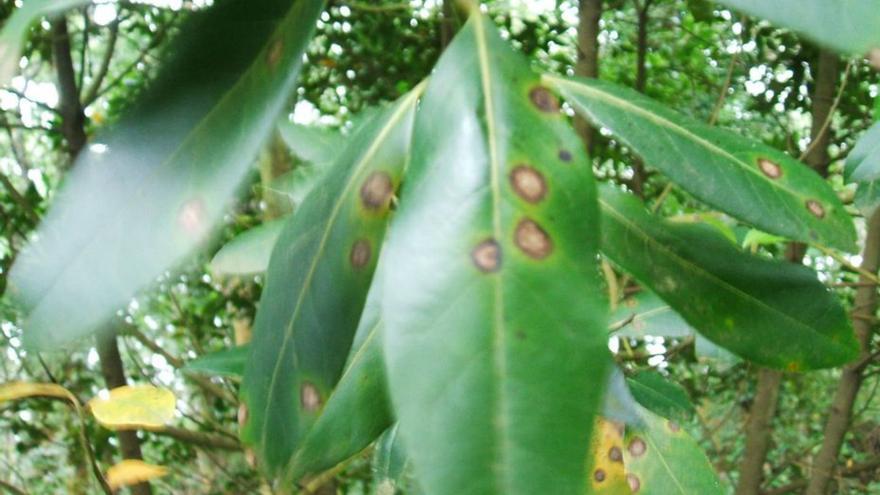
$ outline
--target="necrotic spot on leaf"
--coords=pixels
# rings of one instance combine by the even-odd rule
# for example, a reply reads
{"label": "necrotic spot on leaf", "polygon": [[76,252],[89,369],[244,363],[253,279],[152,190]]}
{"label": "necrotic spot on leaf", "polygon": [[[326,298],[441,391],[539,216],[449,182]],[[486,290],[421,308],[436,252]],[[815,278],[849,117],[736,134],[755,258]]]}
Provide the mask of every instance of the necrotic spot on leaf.
{"label": "necrotic spot on leaf", "polygon": [[316,387],[312,384],[308,382],[303,382],[300,391],[300,399],[302,407],[308,412],[315,412],[320,408],[322,401],[319,393]]}
{"label": "necrotic spot on leaf", "polygon": [[676,433],[680,431],[680,426],[677,422],[671,421],[669,421],[668,424],[669,429],[674,433]]}
{"label": "necrotic spot on leaf", "polygon": [[563,149],[559,151],[558,155],[559,159],[565,162],[570,162],[573,158],[572,153],[567,150]]}
{"label": "necrotic spot on leaf", "polygon": [[390,201],[393,191],[393,183],[390,176],[386,172],[380,171],[375,171],[365,181],[362,186],[360,192],[361,199],[364,205],[368,209],[375,210],[386,206]]}
{"label": "necrotic spot on leaf", "polygon": [[266,61],[270,69],[274,69],[279,63],[283,53],[283,49],[284,45],[281,39],[276,39],[271,45],[266,56],[267,57]]}
{"label": "necrotic spot on leaf", "polygon": [[516,228],[514,240],[516,245],[527,255],[535,259],[542,259],[547,257],[553,250],[553,244],[548,234],[535,222],[529,219],[525,219],[520,221]]}
{"label": "necrotic spot on leaf", "polygon": [[350,262],[355,269],[360,269],[367,265],[371,257],[371,247],[369,241],[365,239],[359,239],[353,244],[350,254]]}
{"label": "necrotic spot on leaf", "polygon": [[248,410],[246,404],[241,404],[238,411],[238,422],[240,427],[244,427],[248,419]]}
{"label": "necrotic spot on leaf", "polygon": [[254,451],[251,449],[246,449],[244,452],[244,457],[247,465],[252,469],[256,469],[256,457]]}
{"label": "necrotic spot on leaf", "polygon": [[546,88],[541,86],[537,86],[530,91],[529,96],[531,101],[537,108],[543,112],[550,113],[558,112],[559,108],[559,102],[556,96]]}
{"label": "necrotic spot on leaf", "polygon": [[645,453],[647,449],[647,445],[643,439],[636,437],[630,443],[628,447],[629,453],[634,457],[639,457]]}
{"label": "necrotic spot on leaf", "polygon": [[528,202],[532,203],[536,203],[542,200],[546,194],[547,188],[545,180],[542,174],[530,166],[524,165],[519,165],[513,169],[510,175],[510,181],[513,188],[519,196]]}
{"label": "necrotic spot on leaf", "polygon": [[780,166],[776,163],[768,159],[764,158],[760,158],[758,161],[758,165],[761,171],[768,177],[772,179],[776,179],[782,176],[782,170]]}
{"label": "necrotic spot on leaf", "polygon": [[205,205],[201,198],[192,198],[184,203],[179,210],[177,219],[178,225],[185,233],[194,237],[199,237],[207,231],[207,214]]}
{"label": "necrotic spot on leaf", "polygon": [[622,452],[620,448],[616,446],[610,448],[608,455],[609,459],[613,462],[623,462],[623,457]]}
{"label": "necrotic spot on leaf", "polygon": [[489,273],[497,271],[500,267],[501,261],[501,249],[497,242],[493,239],[487,239],[476,246],[471,253],[472,260],[479,270],[485,273]]}
{"label": "necrotic spot on leaf", "polygon": [[631,473],[626,474],[626,479],[631,491],[636,494],[640,489],[640,481],[638,477]]}
{"label": "necrotic spot on leaf", "polygon": [[823,206],[816,200],[811,199],[806,201],[806,206],[809,212],[816,217],[822,219],[825,215],[825,210]]}
{"label": "necrotic spot on leaf", "polygon": [[600,469],[596,469],[594,473],[594,478],[597,482],[601,482],[605,480],[606,478],[606,474],[604,470]]}

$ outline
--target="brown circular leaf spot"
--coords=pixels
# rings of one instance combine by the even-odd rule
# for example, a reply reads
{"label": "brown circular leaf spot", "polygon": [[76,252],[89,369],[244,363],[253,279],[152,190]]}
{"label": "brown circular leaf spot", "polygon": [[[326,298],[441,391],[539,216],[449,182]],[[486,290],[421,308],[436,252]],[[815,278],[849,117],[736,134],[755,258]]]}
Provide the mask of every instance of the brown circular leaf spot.
{"label": "brown circular leaf spot", "polygon": [[360,269],[367,265],[371,258],[371,246],[368,240],[364,239],[358,239],[352,246],[350,254],[350,262],[355,269]]}
{"label": "brown circular leaf spot", "polygon": [[609,459],[613,462],[622,462],[623,460],[622,449],[621,451],[620,447],[614,446],[609,449],[608,455]]}
{"label": "brown circular leaf spot", "polygon": [[556,96],[543,86],[537,86],[530,91],[529,96],[532,103],[540,110],[547,113],[554,113],[559,111],[559,102]]}
{"label": "brown circular leaf spot", "polygon": [[806,207],[811,214],[820,219],[824,218],[825,214],[825,210],[821,203],[814,199],[810,199],[805,202]]}
{"label": "brown circular leaf spot", "polygon": [[782,170],[780,165],[768,159],[764,158],[758,158],[758,166],[764,175],[772,179],[777,179],[782,176]]}
{"label": "brown circular leaf spot", "polygon": [[497,271],[500,267],[501,263],[501,249],[498,243],[493,239],[487,239],[478,244],[471,252],[471,257],[473,262],[479,270],[485,273],[489,273]]}
{"label": "brown circular leaf spot", "polygon": [[573,155],[572,154],[569,150],[563,149],[559,151],[558,156],[560,160],[565,162],[569,162],[573,159]]}
{"label": "brown circular leaf spot", "polygon": [[553,251],[553,244],[548,234],[535,222],[529,219],[525,219],[520,221],[516,228],[514,240],[516,245],[528,256],[535,259],[544,259]]}
{"label": "brown circular leaf spot", "polygon": [[207,213],[204,201],[200,198],[192,198],[184,203],[178,212],[177,221],[179,228],[188,234],[194,237],[198,237],[207,232]]}
{"label": "brown circular leaf spot", "polygon": [[244,427],[247,422],[248,418],[248,409],[245,404],[241,404],[239,408],[237,417],[238,421],[240,427]]}
{"label": "brown circular leaf spot", "polygon": [[278,64],[282,58],[283,50],[284,45],[281,39],[277,39],[272,42],[269,48],[266,57],[266,61],[270,69],[274,69]]}
{"label": "brown circular leaf spot", "polygon": [[374,210],[382,208],[389,204],[394,191],[394,186],[391,178],[385,171],[375,171],[367,177],[360,190],[360,196],[364,206],[368,209]]}
{"label": "brown circular leaf spot", "polygon": [[606,472],[602,469],[596,469],[594,472],[594,477],[595,481],[599,482],[603,482],[606,478]]}
{"label": "brown circular leaf spot", "polygon": [[316,387],[311,383],[307,382],[303,382],[300,391],[300,399],[302,407],[308,412],[315,412],[322,406],[322,400]]}
{"label": "brown circular leaf spot", "polygon": [[647,445],[643,439],[636,437],[629,443],[628,449],[629,453],[634,457],[639,457],[645,453],[647,449]]}
{"label": "brown circular leaf spot", "polygon": [[631,473],[627,473],[626,478],[627,482],[632,493],[636,493],[639,491],[641,486],[639,478],[635,475]]}
{"label": "brown circular leaf spot", "polygon": [[673,421],[669,421],[668,424],[669,429],[674,433],[676,433],[680,431],[680,426],[677,422]]}
{"label": "brown circular leaf spot", "polygon": [[510,182],[515,192],[526,201],[530,203],[536,203],[542,200],[546,194],[547,190],[546,182],[542,174],[532,167],[525,165],[519,165],[513,169],[510,175]]}

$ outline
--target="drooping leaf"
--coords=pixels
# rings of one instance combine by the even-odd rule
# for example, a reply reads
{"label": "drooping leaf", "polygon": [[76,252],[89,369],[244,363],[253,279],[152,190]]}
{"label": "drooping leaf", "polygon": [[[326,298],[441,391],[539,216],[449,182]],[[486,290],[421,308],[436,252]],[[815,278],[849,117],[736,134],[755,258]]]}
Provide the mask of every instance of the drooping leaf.
{"label": "drooping leaf", "polygon": [[786,262],[771,261],[745,254],[711,229],[695,225],[670,224],[649,214],[634,197],[607,187],[601,190],[600,205],[602,213],[602,250],[605,255],[661,297],[693,327],[708,339],[744,358],[765,366],[795,371],[837,366],[856,358],[858,347],[848,319],[838,300],[817,279],[815,273],[805,267]]}
{"label": "drooping leaf", "polygon": [[780,151],[732,132],[712,127],[676,113],[642,94],[606,81],[547,76],[546,80],[561,91],[577,111],[597,124],[608,128],[615,136],[641,156],[648,165],[656,168],[700,200],[760,229],[801,241],[822,244],[848,251],[856,250],[856,234],[850,217],[830,186],[811,169]]}
{"label": "drooping leaf", "polygon": [[590,446],[592,465],[589,471],[590,483],[590,490],[586,493],[598,495],[628,495],[632,493],[627,482],[624,464],[623,447],[624,440],[623,435],[624,427],[623,423],[616,423],[601,417],[596,417]]}
{"label": "drooping leaf", "polygon": [[255,324],[252,350],[242,387],[242,397],[250,417],[242,431],[243,440],[254,447],[264,469],[272,476],[286,465],[313,423],[317,420],[333,387],[341,375],[361,313],[384,236],[390,206],[408,155],[413,115],[421,86],[383,111],[353,136],[320,185],[310,194],[284,228],[271,257],[269,273]]}
{"label": "drooping leaf", "polygon": [[192,372],[215,376],[225,376],[239,378],[243,376],[248,356],[250,355],[250,345],[247,344],[239,346],[205,355],[186,364],[182,371]]}
{"label": "drooping leaf", "polygon": [[175,50],[163,68],[161,76],[126,115],[106,134],[97,138],[104,146],[85,149],[39,229],[38,240],[21,254],[11,274],[11,288],[28,312],[24,335],[27,345],[38,348],[58,347],[90,332],[141,289],[198,248],[222,214],[226,201],[233,195],[291,92],[302,60],[302,54],[323,5],[323,0],[255,0],[247,2],[225,0],[191,15],[174,44]]}
{"label": "drooping leaf", "polygon": [[364,449],[394,422],[388,397],[381,343],[381,318],[378,297],[378,287],[374,285],[369,295],[343,376],[330,394],[320,415],[299,445],[285,471],[283,485],[290,486],[308,474],[317,474],[346,460]]}
{"label": "drooping leaf", "polygon": [[214,274],[223,275],[243,275],[261,273],[265,271],[268,266],[271,253],[287,219],[280,219],[265,223],[241,233],[223,246],[215,255],[211,261],[210,269]]}
{"label": "drooping leaf", "polygon": [[374,487],[372,493],[374,495],[396,495],[405,483],[409,465],[409,460],[399,432],[399,427],[396,423],[382,435],[377,442],[373,458],[372,469]]}
{"label": "drooping leaf", "polygon": [[857,182],[871,182],[880,179],[880,122],[876,122],[869,130],[864,133],[848,156],[846,162],[844,172],[848,181]]}
{"label": "drooping leaf", "polygon": [[91,3],[91,0],[26,0],[21,6],[14,10],[12,14],[6,21],[0,34],[0,86],[6,86],[18,70],[21,53],[28,30],[39,18],[87,4]]}
{"label": "drooping leaf", "polygon": [[124,487],[133,485],[164,476],[168,473],[167,468],[147,463],[140,460],[123,460],[108,469],[106,473],[106,480],[109,487],[114,490]]}
{"label": "drooping leaf", "polygon": [[655,371],[643,370],[626,379],[633,396],[642,406],[660,416],[671,419],[689,418],[693,413],[694,408],[688,397],[687,393],[680,385],[671,382]]}
{"label": "drooping leaf", "polygon": [[631,491],[640,495],[720,495],[724,493],[711,465],[695,440],[686,433],[678,423],[661,418],[646,410],[642,410],[642,417],[645,427],[626,426],[624,461],[627,473],[626,477]]}
{"label": "drooping leaf", "polygon": [[173,393],[166,389],[145,385],[125,386],[110,390],[107,396],[100,396],[89,401],[88,406],[95,419],[106,428],[116,430],[147,429],[154,429],[161,428],[173,419],[176,406],[176,399]]}
{"label": "drooping leaf", "polygon": [[405,443],[410,446],[417,479],[425,492],[437,495],[543,494],[552,485],[555,495],[582,494],[587,489],[584,473],[592,421],[600,409],[609,365],[604,294],[597,280],[596,254],[598,222],[591,169],[580,140],[559,111],[558,100],[529,69],[529,63],[510,49],[487,19],[476,15],[462,28],[437,65],[417,115],[406,184],[389,233],[387,270],[383,269],[383,339],[391,393]]}
{"label": "drooping leaf", "polygon": [[59,385],[51,383],[15,382],[0,383],[0,403],[34,397],[45,397],[66,400],[76,403],[76,400],[69,390]]}
{"label": "drooping leaf", "polygon": [[782,26],[796,30],[819,43],[844,53],[856,55],[865,55],[874,50],[880,51],[880,11],[875,0],[720,0],[721,3],[754,16],[767,19]]}

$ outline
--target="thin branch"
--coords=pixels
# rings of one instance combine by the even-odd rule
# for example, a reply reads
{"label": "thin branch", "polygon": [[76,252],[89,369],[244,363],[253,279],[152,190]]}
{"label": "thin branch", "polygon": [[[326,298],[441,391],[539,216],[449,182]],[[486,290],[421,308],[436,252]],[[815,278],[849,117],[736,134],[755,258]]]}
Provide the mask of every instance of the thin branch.
{"label": "thin branch", "polygon": [[837,94],[825,120],[816,136],[806,150],[799,156],[798,160],[803,161],[815,148],[822,140],[822,138],[827,131],[830,125],[834,115],[839,105],[847,85],[853,62],[852,60],[849,60],[844,70],[844,76]]}

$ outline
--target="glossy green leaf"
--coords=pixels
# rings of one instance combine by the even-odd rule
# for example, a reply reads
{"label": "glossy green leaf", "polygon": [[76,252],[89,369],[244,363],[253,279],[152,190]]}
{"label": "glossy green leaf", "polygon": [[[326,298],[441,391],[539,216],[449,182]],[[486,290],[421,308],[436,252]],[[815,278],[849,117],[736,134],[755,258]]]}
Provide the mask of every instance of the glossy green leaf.
{"label": "glossy green leaf", "polygon": [[870,182],[880,179],[880,122],[877,122],[859,139],[852,151],[848,155],[845,166],[845,175],[848,181],[859,182]]}
{"label": "glossy green leaf", "polygon": [[852,252],[856,250],[856,234],[850,217],[830,186],[811,169],[780,151],[727,130],[712,127],[676,113],[642,94],[606,81],[547,76],[546,80],[559,89],[577,111],[598,125],[608,128],[615,136],[641,156],[649,166],[657,168],[682,188],[704,202],[763,230],[801,241],[822,244]]}
{"label": "glossy green leaf", "polygon": [[379,304],[375,297],[376,286],[373,286],[356,334],[345,372],[329,396],[321,414],[298,447],[285,471],[283,485],[288,486],[308,475],[317,474],[336,465],[363,450],[394,422],[388,398],[381,342],[381,321]]}
{"label": "glossy green leaf", "polygon": [[328,164],[332,163],[344,144],[343,136],[338,130],[311,125],[303,125],[284,120],[278,124],[278,129],[282,138],[294,154],[300,159],[305,162],[317,165]]}
{"label": "glossy green leaf", "polygon": [[557,495],[582,494],[586,489],[585,463],[593,417],[600,411],[609,363],[604,295],[597,279],[598,218],[591,167],[579,139],[560,112],[557,99],[530,70],[528,62],[510,48],[487,19],[476,15],[464,26],[439,61],[417,114],[407,180],[389,234],[383,295],[384,345],[391,393],[405,443],[409,446],[419,485],[433,495],[543,494],[550,486]]}
{"label": "glossy green leaf", "polygon": [[689,399],[687,393],[680,385],[671,382],[655,371],[643,370],[626,379],[633,396],[637,402],[647,409],[663,417],[672,419],[689,417],[694,413],[694,408]]}
{"label": "glossy green leaf", "polygon": [[327,172],[328,165],[301,165],[290,171],[274,179],[264,191],[264,194],[277,204],[284,205],[287,212],[293,212],[305,199],[308,195],[321,181]]}
{"label": "glossy green leaf", "polygon": [[272,254],[267,278],[254,328],[253,349],[242,386],[242,398],[250,413],[242,434],[243,440],[254,447],[264,469],[272,476],[286,465],[312,425],[319,418],[333,387],[341,375],[359,321],[385,232],[391,203],[409,153],[410,135],[419,88],[382,112],[355,134],[319,186],[310,194],[284,228]]}
{"label": "glossy green leaf", "polygon": [[678,423],[661,418],[644,409],[641,415],[645,426],[627,426],[625,437],[624,462],[627,473],[626,477],[629,485],[633,492],[639,495],[720,495],[724,492],[711,465],[695,440],[683,430]]}
{"label": "glossy green leaf", "polygon": [[91,3],[91,0],[27,0],[13,12],[11,16],[6,20],[0,33],[0,86],[6,86],[18,70],[22,50],[28,30],[36,21],[45,16]]}
{"label": "glossy green leaf", "polygon": [[323,6],[322,0],[258,0],[243,2],[226,0],[192,15],[183,26],[159,78],[128,113],[106,135],[96,138],[103,146],[92,146],[81,154],[38,231],[37,240],[21,254],[11,274],[11,287],[27,312],[24,335],[27,344],[37,348],[57,347],[92,332],[138,291],[200,247],[224,212],[227,200],[233,195],[293,89],[302,55]]}
{"label": "glossy green leaf", "polygon": [[243,275],[261,273],[265,271],[268,266],[271,253],[285,223],[285,219],[278,219],[252,228],[240,234],[224,245],[213,257],[210,264],[210,270],[216,275]]}
{"label": "glossy green leaf", "polygon": [[246,363],[250,353],[250,345],[246,344],[205,355],[186,364],[182,370],[185,371],[215,376],[226,376],[235,378],[239,378],[243,376]]}
{"label": "glossy green leaf", "polygon": [[848,54],[864,55],[873,50],[880,50],[880,11],[876,0],[718,0],[723,4],[753,16],[767,19],[782,26],[796,30],[821,44]]}
{"label": "glossy green leaf", "polygon": [[795,371],[837,366],[856,358],[858,346],[845,313],[839,302],[816,277],[815,273],[803,266],[751,256],[742,252],[710,228],[664,222],[646,212],[635,197],[606,187],[601,190],[600,204],[602,215],[602,250],[605,255],[661,297],[703,336],[742,357],[765,366]]}
{"label": "glossy green leaf", "polygon": [[409,459],[399,431],[399,427],[396,423],[380,437],[376,444],[372,463],[373,485],[372,495],[396,495],[406,484],[409,467]]}
{"label": "glossy green leaf", "polygon": [[862,182],[858,184],[854,199],[854,204],[861,214],[866,218],[870,218],[880,205],[880,180],[868,182]]}

